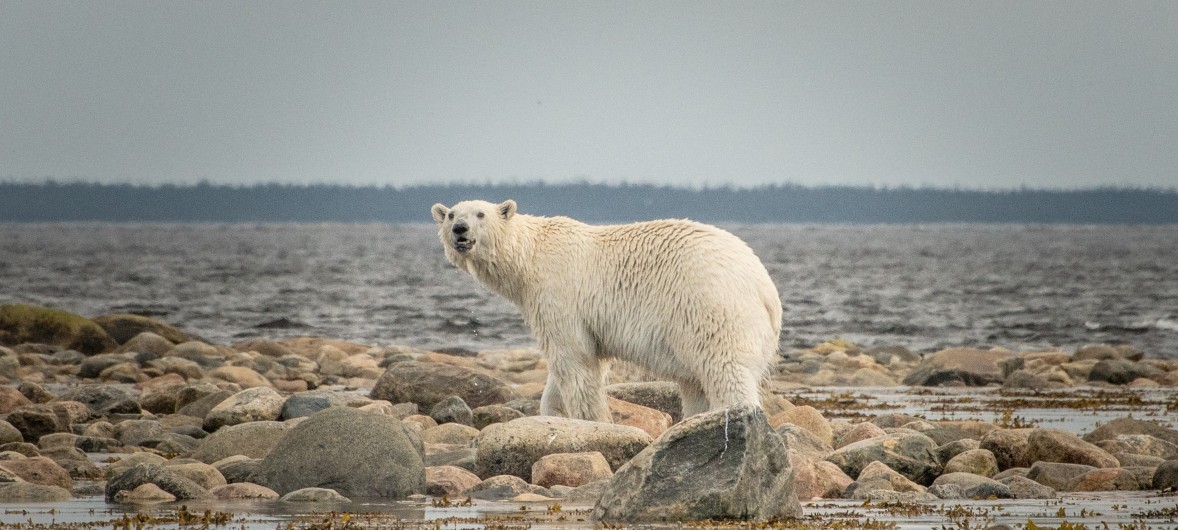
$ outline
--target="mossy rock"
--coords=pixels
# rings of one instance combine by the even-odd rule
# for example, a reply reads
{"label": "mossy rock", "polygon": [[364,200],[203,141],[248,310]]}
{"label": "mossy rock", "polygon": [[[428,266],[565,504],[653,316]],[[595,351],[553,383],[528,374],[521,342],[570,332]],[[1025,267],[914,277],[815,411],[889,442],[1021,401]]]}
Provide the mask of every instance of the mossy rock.
{"label": "mossy rock", "polygon": [[92,320],[101,327],[119,344],[123,344],[139,334],[145,332],[150,332],[163,337],[174,344],[178,344],[195,340],[204,341],[171,325],[149,317],[131,314],[113,314],[96,317]]}
{"label": "mossy rock", "polygon": [[114,349],[117,345],[102,327],[84,317],[61,310],[26,304],[10,304],[0,306],[0,344],[13,345],[25,343],[43,343],[56,345],[91,355]]}

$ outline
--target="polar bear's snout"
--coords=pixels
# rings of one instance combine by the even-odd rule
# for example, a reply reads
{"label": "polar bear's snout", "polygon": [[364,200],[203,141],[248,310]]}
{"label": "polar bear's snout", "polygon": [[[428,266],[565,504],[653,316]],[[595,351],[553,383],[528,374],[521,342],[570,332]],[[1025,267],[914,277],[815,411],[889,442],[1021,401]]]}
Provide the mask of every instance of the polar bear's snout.
{"label": "polar bear's snout", "polygon": [[455,250],[461,253],[468,252],[473,246],[476,240],[469,236],[469,226],[463,221],[458,221],[453,226],[451,230],[453,243]]}

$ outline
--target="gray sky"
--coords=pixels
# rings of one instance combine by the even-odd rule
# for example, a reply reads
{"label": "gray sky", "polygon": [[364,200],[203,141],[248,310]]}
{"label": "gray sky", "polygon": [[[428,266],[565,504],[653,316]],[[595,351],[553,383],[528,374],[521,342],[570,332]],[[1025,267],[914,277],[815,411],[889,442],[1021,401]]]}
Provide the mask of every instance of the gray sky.
{"label": "gray sky", "polygon": [[756,2],[257,2],[154,2],[0,0],[0,180],[70,180],[147,183],[343,182],[357,184],[565,180],[748,185],[775,182],[810,184],[1075,187],[1102,185],[1178,186],[1178,1]]}

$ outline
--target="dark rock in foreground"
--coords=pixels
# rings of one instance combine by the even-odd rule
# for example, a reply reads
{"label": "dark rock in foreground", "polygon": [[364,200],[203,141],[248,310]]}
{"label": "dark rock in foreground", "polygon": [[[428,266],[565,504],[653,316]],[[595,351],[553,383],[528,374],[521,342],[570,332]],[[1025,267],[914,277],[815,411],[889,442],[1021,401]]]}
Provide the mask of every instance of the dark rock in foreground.
{"label": "dark rock in foreground", "polygon": [[793,474],[781,437],[772,430],[761,408],[748,406],[710,412],[692,417],[673,427],[617,471],[594,510],[594,520],[607,523],[693,521],[730,519],[767,521],[796,517],[802,513],[793,488]]}

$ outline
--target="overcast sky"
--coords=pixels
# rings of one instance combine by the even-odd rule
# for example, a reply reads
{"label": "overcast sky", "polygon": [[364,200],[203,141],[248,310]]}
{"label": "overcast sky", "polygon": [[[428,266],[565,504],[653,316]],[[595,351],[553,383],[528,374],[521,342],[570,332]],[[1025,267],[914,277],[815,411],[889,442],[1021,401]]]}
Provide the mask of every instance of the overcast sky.
{"label": "overcast sky", "polygon": [[575,180],[741,186],[766,183],[1069,188],[1101,185],[1178,186],[1178,1],[1135,1],[721,2],[431,2],[330,2],[250,1],[154,2],[0,0],[0,180],[74,180],[141,183],[268,182],[379,184]]}

